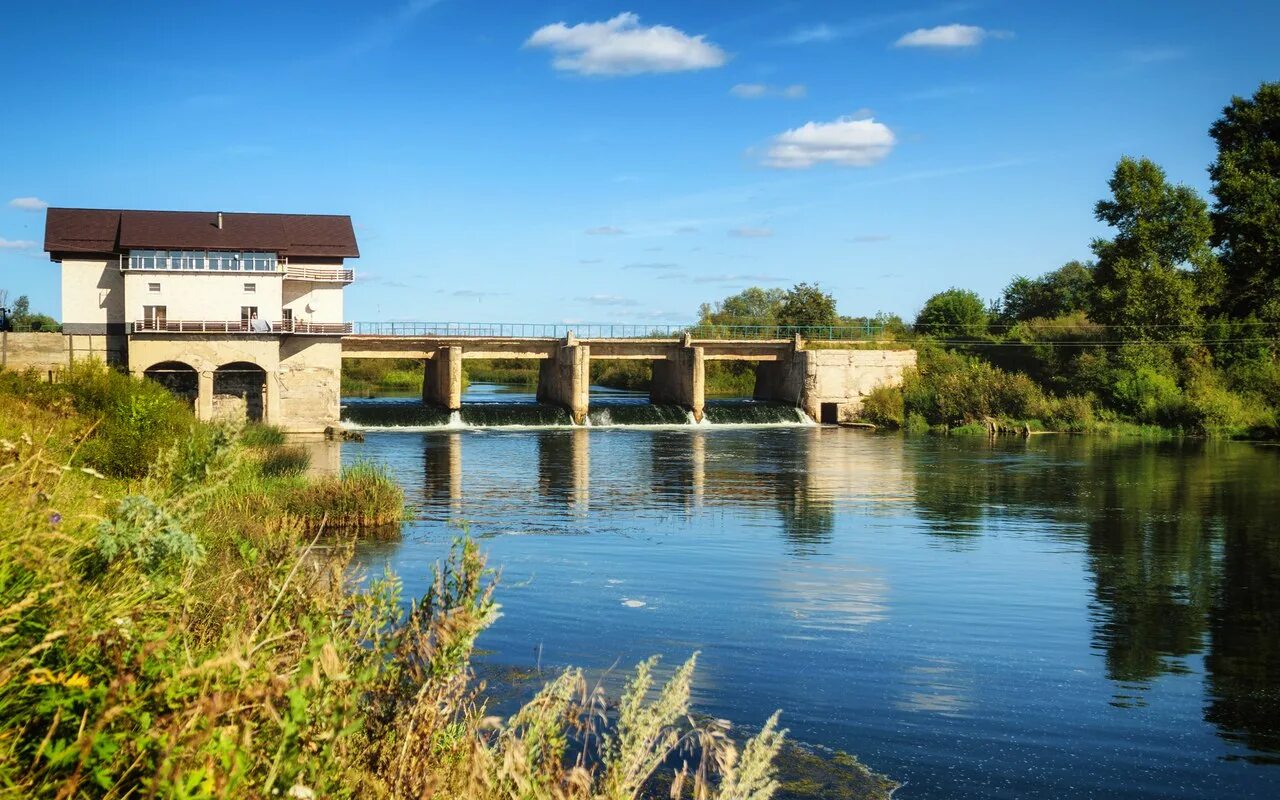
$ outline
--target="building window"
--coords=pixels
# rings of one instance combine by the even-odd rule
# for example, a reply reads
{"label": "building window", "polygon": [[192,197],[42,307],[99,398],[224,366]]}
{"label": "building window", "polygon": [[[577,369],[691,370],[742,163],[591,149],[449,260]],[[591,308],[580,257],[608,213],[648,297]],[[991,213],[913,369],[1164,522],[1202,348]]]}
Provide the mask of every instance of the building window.
{"label": "building window", "polygon": [[148,283],[148,291],[151,293],[159,293],[161,290],[161,284],[154,282],[152,283]]}
{"label": "building window", "polygon": [[129,269],[199,271],[243,271],[270,272],[278,270],[278,259],[276,253],[260,252],[187,251],[169,250],[130,250]]}
{"label": "building window", "polygon": [[256,283],[243,283],[244,293],[256,293]]}

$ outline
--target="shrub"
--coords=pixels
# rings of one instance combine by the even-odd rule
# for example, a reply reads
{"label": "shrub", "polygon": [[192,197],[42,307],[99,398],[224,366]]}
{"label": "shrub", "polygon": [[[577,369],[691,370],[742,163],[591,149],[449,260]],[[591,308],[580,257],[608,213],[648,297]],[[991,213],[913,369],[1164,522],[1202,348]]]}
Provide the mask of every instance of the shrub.
{"label": "shrub", "polygon": [[1182,402],[1182,395],[1175,379],[1148,366],[1140,366],[1132,371],[1121,371],[1112,384],[1112,395],[1117,405],[1140,421],[1147,422],[1158,422],[1176,419]]}
{"label": "shrub", "polygon": [[893,428],[901,428],[904,423],[905,413],[903,392],[901,388],[882,385],[875,388],[863,398],[860,414],[861,418],[881,426]]}
{"label": "shrub", "polygon": [[147,473],[161,453],[190,432],[195,420],[186,404],[159,384],[125,375],[95,361],[75,362],[65,373],[62,386],[77,410],[99,420],[92,436],[79,453],[83,461],[110,475],[137,477]]}

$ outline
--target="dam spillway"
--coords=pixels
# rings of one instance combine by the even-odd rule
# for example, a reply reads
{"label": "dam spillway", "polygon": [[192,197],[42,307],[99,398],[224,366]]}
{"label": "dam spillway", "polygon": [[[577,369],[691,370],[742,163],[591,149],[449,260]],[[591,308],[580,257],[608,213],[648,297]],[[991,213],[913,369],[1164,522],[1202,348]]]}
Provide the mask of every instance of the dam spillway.
{"label": "dam spillway", "polygon": [[582,424],[576,424],[568,411],[562,407],[543,403],[490,401],[462,403],[460,408],[452,410],[423,404],[412,398],[379,398],[375,399],[349,399],[342,404],[342,423],[346,428],[373,430],[434,430],[480,428],[505,429],[554,428],[666,427],[699,425],[724,426],[797,426],[815,424],[801,409],[787,403],[741,399],[707,401],[702,421],[696,421],[688,410],[676,405],[630,402],[626,399],[595,400]]}

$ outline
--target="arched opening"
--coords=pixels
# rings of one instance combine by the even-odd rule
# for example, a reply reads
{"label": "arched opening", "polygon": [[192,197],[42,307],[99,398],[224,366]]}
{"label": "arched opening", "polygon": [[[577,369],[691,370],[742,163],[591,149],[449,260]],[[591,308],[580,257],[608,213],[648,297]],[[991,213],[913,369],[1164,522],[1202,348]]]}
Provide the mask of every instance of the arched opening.
{"label": "arched opening", "polygon": [[233,362],[216,368],[213,378],[213,419],[245,419],[255,422],[263,421],[265,405],[266,371],[261,367],[250,362]]}
{"label": "arched opening", "polygon": [[144,371],[144,376],[162,385],[174,394],[184,399],[194,407],[197,399],[199,380],[197,370],[193,367],[183,362],[177,361],[165,361],[154,365]]}

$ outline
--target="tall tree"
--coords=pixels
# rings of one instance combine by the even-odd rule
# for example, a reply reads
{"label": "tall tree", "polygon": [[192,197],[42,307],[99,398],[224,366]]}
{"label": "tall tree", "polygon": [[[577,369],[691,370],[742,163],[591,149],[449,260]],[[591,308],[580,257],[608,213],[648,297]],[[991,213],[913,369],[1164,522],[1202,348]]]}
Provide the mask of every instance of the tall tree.
{"label": "tall tree", "polygon": [[1204,306],[1211,301],[1218,288],[1217,263],[1209,244],[1211,229],[1207,205],[1189,186],[1169,184],[1163,170],[1151,160],[1122,157],[1109,183],[1112,197],[1096,203],[1095,217],[1118,230],[1113,239],[1096,239],[1091,247],[1098,257],[1094,275],[1096,294],[1094,316],[1097,322],[1117,327],[1119,336],[1138,339],[1185,339],[1198,332]]}
{"label": "tall tree", "polygon": [[777,313],[777,321],[778,325],[805,327],[832,326],[839,323],[835,299],[831,294],[823,292],[817,284],[800,283],[787,291]]}
{"label": "tall tree", "polygon": [[777,288],[765,289],[758,287],[750,287],[734,295],[727,297],[715,304],[703,304],[700,308],[700,324],[734,324],[771,325],[776,323],[778,311],[786,297],[786,291]]}
{"label": "tall tree", "polygon": [[1242,318],[1252,313],[1269,322],[1280,323],[1280,83],[1263,83],[1251,98],[1233,97],[1223,114],[1210,128],[1210,134],[1217,144],[1218,156],[1209,169],[1215,202],[1212,214],[1213,244],[1220,248],[1225,272],[1227,309]]}
{"label": "tall tree", "polygon": [[999,320],[1006,324],[1038,318],[1050,318],[1090,309],[1093,290],[1093,265],[1072,260],[1056,270],[1034,279],[1018,276],[1007,286],[999,303]]}
{"label": "tall tree", "polygon": [[976,338],[986,333],[989,322],[989,313],[981,297],[973,291],[952,288],[929,297],[914,323],[920,332],[940,339],[959,338]]}

